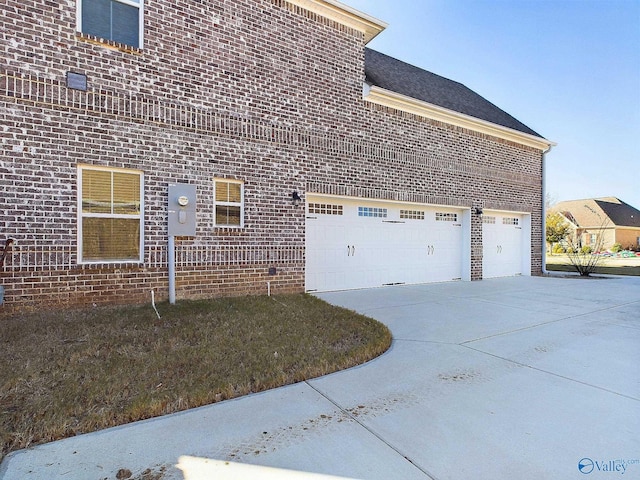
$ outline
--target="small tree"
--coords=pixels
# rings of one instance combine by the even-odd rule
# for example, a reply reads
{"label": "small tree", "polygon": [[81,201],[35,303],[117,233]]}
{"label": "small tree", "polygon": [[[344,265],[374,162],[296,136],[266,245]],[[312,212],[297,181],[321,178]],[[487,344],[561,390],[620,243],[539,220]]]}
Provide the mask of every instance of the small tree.
{"label": "small tree", "polygon": [[571,264],[581,276],[588,276],[594,272],[603,257],[600,255],[595,255],[591,252],[602,252],[605,237],[604,232],[608,225],[608,220],[604,220],[595,231],[595,241],[586,246],[581,246],[579,238],[568,237],[569,248],[567,250],[567,255]]}
{"label": "small tree", "polygon": [[554,254],[554,245],[566,239],[571,230],[571,227],[564,216],[561,214],[557,212],[547,214],[546,219],[546,240],[550,245],[551,254]]}

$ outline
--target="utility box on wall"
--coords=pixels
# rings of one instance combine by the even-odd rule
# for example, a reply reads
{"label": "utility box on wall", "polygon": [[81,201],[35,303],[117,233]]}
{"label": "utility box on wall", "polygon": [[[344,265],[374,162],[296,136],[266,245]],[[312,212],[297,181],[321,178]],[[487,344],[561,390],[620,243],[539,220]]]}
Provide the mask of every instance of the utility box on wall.
{"label": "utility box on wall", "polygon": [[189,184],[170,184],[168,187],[168,236],[196,236],[196,186]]}

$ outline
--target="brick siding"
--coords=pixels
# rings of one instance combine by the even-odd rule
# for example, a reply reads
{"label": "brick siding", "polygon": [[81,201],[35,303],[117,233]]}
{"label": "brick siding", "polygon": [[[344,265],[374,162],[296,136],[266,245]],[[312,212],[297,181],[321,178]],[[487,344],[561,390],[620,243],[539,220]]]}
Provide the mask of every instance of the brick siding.
{"label": "brick siding", "polygon": [[[0,272],[0,284],[6,288],[0,316],[31,308],[147,301],[153,288],[159,300],[167,297],[166,240],[166,184],[183,181],[198,185],[198,236],[178,239],[177,298],[266,293],[267,281],[275,293],[304,290],[305,207],[291,205],[290,192],[339,194],[371,198],[528,212],[532,214],[532,274],[541,273],[541,151],[363,101],[364,59],[363,35],[280,0],[189,1],[183,2],[156,1],[145,4],[145,38],[142,50],[103,43],[75,32],[75,1],[6,0],[0,8],[0,43],[7,59],[0,69],[0,187],[0,239],[14,237],[17,243]],[[78,164],[138,169],[144,171],[144,262],[140,264],[77,265],[77,168]],[[245,187],[245,228],[216,228],[213,213],[213,177],[243,180]],[[472,215],[472,279],[482,278],[482,223]],[[65,76],[69,71],[87,74],[88,92],[66,89]],[[269,275],[269,267],[276,267],[277,275]]]}

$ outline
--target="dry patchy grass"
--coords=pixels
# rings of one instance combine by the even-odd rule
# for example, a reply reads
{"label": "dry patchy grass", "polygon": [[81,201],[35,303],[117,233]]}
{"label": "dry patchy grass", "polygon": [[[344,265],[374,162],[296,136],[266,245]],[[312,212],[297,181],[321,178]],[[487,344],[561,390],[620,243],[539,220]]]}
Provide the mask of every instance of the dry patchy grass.
{"label": "dry patchy grass", "polygon": [[0,321],[0,459],[10,451],[41,443],[207,404],[308,379],[362,363],[379,355],[388,349],[392,338],[388,329],[376,321],[347,310],[331,306],[312,296],[301,294],[273,297],[249,297],[180,302],[176,305],[159,304],[160,320],[150,306],[142,306],[32,314]]}

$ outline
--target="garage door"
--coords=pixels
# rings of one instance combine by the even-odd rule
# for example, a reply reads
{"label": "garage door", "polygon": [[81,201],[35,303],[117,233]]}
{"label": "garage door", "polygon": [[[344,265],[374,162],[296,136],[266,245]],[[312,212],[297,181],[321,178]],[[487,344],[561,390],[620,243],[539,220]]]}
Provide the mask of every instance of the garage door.
{"label": "garage door", "polygon": [[421,283],[456,280],[462,278],[463,258],[463,232],[461,211],[453,208],[440,208],[423,205],[374,202],[356,199],[315,197],[308,195],[306,227],[306,291],[319,291],[364,288],[393,284]]}
{"label": "garage door", "polygon": [[489,278],[522,275],[530,275],[530,228],[529,216],[508,212],[484,212],[483,219],[483,278]]}

